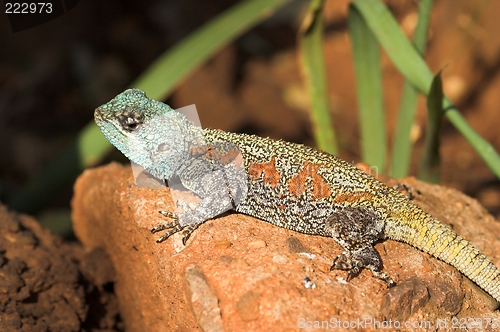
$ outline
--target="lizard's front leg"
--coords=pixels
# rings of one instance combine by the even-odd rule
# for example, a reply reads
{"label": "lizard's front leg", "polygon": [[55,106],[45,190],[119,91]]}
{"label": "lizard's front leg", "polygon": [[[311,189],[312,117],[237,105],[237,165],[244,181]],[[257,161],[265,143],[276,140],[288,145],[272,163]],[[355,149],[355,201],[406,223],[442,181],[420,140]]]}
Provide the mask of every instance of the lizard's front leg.
{"label": "lizard's front leg", "polygon": [[165,216],[171,218],[173,222],[152,228],[153,233],[163,230],[168,229],[167,233],[156,241],[161,242],[177,232],[182,231],[183,237],[182,241],[184,245],[192,232],[207,220],[215,217],[235,207],[246,195],[247,189],[246,174],[244,170],[241,154],[233,144],[225,142],[216,142],[208,150],[201,148],[202,154],[190,156],[189,162],[179,177],[183,186],[202,199],[196,207],[192,208],[184,201],[178,200],[177,204],[183,211],[176,214],[169,212],[161,212]]}
{"label": "lizard's front leg", "polygon": [[153,234],[167,229],[166,233],[156,240],[157,244],[164,241],[174,234],[182,231],[182,243],[185,245],[191,234],[196,229],[207,220],[216,216],[229,209],[232,202],[230,197],[223,191],[214,192],[211,196],[205,198],[194,208],[190,208],[186,202],[179,200],[176,204],[181,207],[183,212],[179,213],[175,213],[168,211],[158,211],[165,217],[172,219],[171,222],[159,225],[152,228],[151,231]]}

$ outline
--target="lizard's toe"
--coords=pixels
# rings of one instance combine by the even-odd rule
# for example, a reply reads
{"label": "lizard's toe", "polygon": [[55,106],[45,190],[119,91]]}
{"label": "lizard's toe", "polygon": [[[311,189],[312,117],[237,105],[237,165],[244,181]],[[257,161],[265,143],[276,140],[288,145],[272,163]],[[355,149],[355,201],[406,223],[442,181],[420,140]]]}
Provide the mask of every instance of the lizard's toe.
{"label": "lizard's toe", "polygon": [[169,211],[165,211],[161,210],[162,211],[157,211],[161,214],[166,217],[173,219],[179,219],[177,214]]}
{"label": "lizard's toe", "polygon": [[180,227],[180,225],[177,219],[171,222],[158,225],[154,227],[150,230],[153,234],[164,230],[167,229],[175,229],[176,227]]}
{"label": "lizard's toe", "polygon": [[371,269],[372,275],[386,282],[386,283],[389,289],[393,287],[397,285],[396,284],[390,276],[383,272],[378,270],[379,269],[375,270]]}
{"label": "lizard's toe", "polygon": [[[151,230],[153,234],[161,230],[168,229],[166,232],[166,233],[156,240],[157,243],[160,243],[164,241],[170,237],[172,235],[182,230],[182,227],[178,224],[175,225],[171,227],[165,227],[165,225],[161,225],[156,227]],[[155,230],[156,228],[158,228],[158,230]],[[155,231],[153,233],[153,229]],[[170,225],[172,224],[167,224]],[[165,228],[160,228],[163,227]]]}
{"label": "lizard's toe", "polygon": [[330,268],[330,271],[337,270],[351,270],[353,267],[350,259],[347,257],[346,253],[342,253],[335,258]]}

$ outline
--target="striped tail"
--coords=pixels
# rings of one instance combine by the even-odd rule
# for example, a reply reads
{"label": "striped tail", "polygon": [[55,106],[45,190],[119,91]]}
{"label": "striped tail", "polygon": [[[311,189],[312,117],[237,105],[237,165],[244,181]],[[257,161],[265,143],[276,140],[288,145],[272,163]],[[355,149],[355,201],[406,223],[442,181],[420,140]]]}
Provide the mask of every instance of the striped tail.
{"label": "striped tail", "polygon": [[467,241],[447,226],[439,222],[430,215],[414,205],[413,207],[409,209],[412,213],[405,213],[396,220],[392,220],[387,223],[385,233],[387,237],[398,241],[405,242],[419,249],[432,255],[453,266],[488,293],[500,303],[500,271],[486,256],[481,253]]}

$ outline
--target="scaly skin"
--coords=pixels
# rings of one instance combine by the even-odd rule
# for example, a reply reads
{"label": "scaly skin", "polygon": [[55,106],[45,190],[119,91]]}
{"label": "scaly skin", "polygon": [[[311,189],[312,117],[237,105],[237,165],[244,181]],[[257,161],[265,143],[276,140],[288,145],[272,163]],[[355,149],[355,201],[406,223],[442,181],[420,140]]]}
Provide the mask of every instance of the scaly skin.
{"label": "scaly skin", "polygon": [[[201,223],[232,207],[238,212],[253,216],[277,226],[308,234],[333,237],[345,251],[334,260],[332,269],[349,270],[348,278],[356,276],[365,266],[377,277],[387,282],[390,287],[394,285],[393,280],[381,270],[381,260],[373,245],[378,239],[385,237],[407,243],[444,261],[455,267],[500,302],[500,270],[491,261],[455,232],[419,208],[400,192],[385,185],[369,175],[337,157],[302,145],[242,134],[237,134],[211,129],[200,129],[165,104],[149,99],[141,90],[129,89],[95,111],[95,119],[105,136],[130,159],[160,179],[169,179],[177,175],[185,187],[201,196],[201,203],[193,210],[181,202],[184,213],[161,212],[172,222],[153,228],[153,232],[168,230],[158,241],[159,243],[180,230],[184,235],[184,242]],[[200,179],[192,174],[206,173],[214,165],[226,175]],[[199,148],[205,144],[200,137],[204,137],[209,147]],[[237,174],[244,174],[244,180]]]}

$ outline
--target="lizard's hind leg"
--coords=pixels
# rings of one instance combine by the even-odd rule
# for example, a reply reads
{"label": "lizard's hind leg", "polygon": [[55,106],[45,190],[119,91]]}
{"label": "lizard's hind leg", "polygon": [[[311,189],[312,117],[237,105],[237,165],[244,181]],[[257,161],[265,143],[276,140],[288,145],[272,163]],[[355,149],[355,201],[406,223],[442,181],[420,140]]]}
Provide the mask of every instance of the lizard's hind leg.
{"label": "lizard's hind leg", "polygon": [[396,285],[390,276],[381,271],[382,262],[378,252],[374,249],[373,244],[379,239],[383,229],[383,223],[378,222],[379,218],[374,210],[368,207],[359,207],[348,206],[340,209],[330,216],[326,222],[326,227],[332,236],[342,247],[345,251],[334,259],[333,263],[330,270],[339,269],[348,271],[347,281],[360,274],[362,268],[368,268],[374,276],[386,282],[390,288]]}

